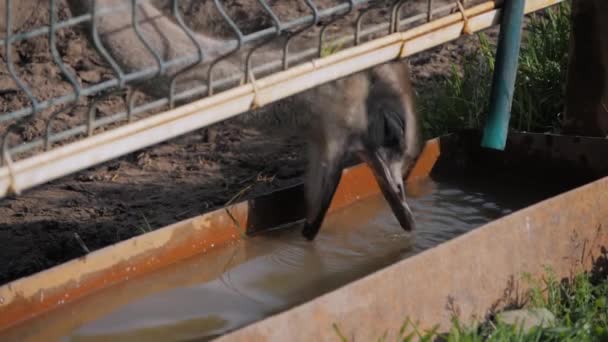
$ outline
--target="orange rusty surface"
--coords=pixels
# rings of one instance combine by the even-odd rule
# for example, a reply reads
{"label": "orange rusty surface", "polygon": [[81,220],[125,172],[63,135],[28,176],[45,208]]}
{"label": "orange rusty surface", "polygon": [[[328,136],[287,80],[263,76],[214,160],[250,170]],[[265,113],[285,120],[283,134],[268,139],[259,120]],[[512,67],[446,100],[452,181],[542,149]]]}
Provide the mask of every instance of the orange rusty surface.
{"label": "orange rusty surface", "polygon": [[84,322],[91,322],[110,314],[124,306],[146,297],[172,290],[178,287],[186,287],[197,286],[216,279],[227,270],[233,268],[250,259],[266,251],[261,248],[253,247],[240,240],[222,247],[209,250],[203,254],[181,261],[173,267],[165,267],[147,274],[124,281],[67,304],[59,306],[53,310],[35,317],[13,327],[0,331],[0,341],[17,341],[21,342],[50,341],[60,341],[81,327]]}
{"label": "orange rusty surface", "polygon": [[[214,246],[218,247],[239,239],[247,224],[247,218],[250,214],[246,202],[231,206],[228,210],[222,209],[157,230],[110,246],[83,257],[28,277],[12,282],[0,288],[15,294],[13,300],[3,302],[0,306],[0,331],[51,310],[60,305],[84,297],[107,287],[140,275],[149,273],[177,262],[205,252]],[[354,202],[379,192],[379,188],[371,171],[366,165],[360,164],[345,170],[329,210],[330,213],[350,205]],[[171,230],[171,239],[163,245],[132,256],[126,257],[115,251],[116,247],[131,244],[137,244],[142,237],[151,237],[164,230]],[[62,276],[66,269],[73,267],[73,263],[85,263],[94,258],[103,259],[116,259],[112,266],[92,272],[80,273],[76,277]],[[55,277],[64,278],[60,285],[51,287],[44,281],[44,277]],[[20,288],[24,286],[39,288],[38,292],[29,296],[21,294]],[[205,229],[196,229],[197,221],[207,221]],[[38,300],[42,296],[44,300]],[[238,226],[233,219],[237,220]]]}
{"label": "orange rusty surface", "polygon": [[407,176],[406,179],[407,182],[414,182],[421,179],[426,178],[430,174],[432,169],[440,155],[440,140],[438,138],[427,141],[418,159]]}
{"label": "orange rusty surface", "polygon": [[[54,273],[60,275],[64,268],[70,267],[72,262],[82,262],[86,263],[88,258],[116,258],[110,246],[81,258],[8,284],[3,287],[16,294],[15,299],[0,306],[0,331],[52,309],[61,304],[78,299],[109,286],[169,265],[238,239],[239,235],[233,222],[226,214],[224,210],[219,210],[214,212],[204,215],[212,229],[196,229],[196,220],[187,220],[189,224],[168,228],[173,229],[171,239],[160,248],[151,249],[131,258],[122,260],[118,255],[119,260],[111,267],[93,273],[81,274],[79,278],[66,279],[62,285],[52,288],[48,288],[48,284],[41,282],[44,276]],[[28,297],[20,295],[20,288],[25,282],[34,283],[44,294],[41,301],[38,294]],[[242,226],[246,221],[247,213],[242,210],[232,210],[235,218]],[[117,244],[124,245],[132,244],[136,245],[139,237],[135,237]],[[157,232],[147,233],[152,235]],[[236,205],[231,209],[236,209]]]}
{"label": "orange rusty surface", "polygon": [[356,201],[378,193],[379,192],[379,188],[371,170],[364,164],[360,164],[345,170],[344,171],[340,182],[329,209],[330,213],[350,205]]}

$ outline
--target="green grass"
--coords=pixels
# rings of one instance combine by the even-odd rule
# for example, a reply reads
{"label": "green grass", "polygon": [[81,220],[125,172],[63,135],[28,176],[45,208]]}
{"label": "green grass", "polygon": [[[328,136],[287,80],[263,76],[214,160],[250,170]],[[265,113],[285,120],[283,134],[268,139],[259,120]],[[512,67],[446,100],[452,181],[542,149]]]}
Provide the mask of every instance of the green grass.
{"label": "green grass", "polygon": [[[544,307],[556,315],[558,320],[555,327],[542,331],[543,341],[608,341],[608,277],[593,279],[589,273],[581,273],[566,282],[557,281],[550,270],[547,270],[547,277],[544,282],[534,282],[530,295],[531,301],[529,306],[538,307]],[[544,293],[540,290],[544,288]]]}
{"label": "green grass", "polygon": [[[538,327],[525,331],[521,326],[505,324],[491,320],[482,323],[468,326],[455,317],[448,332],[440,333],[437,325],[430,330],[420,330],[417,324],[408,319],[400,329],[397,341],[408,342],[416,339],[420,341],[473,342],[489,341],[496,342],[560,341],[585,342],[608,341],[608,277],[593,277],[587,273],[582,273],[568,280],[558,281],[548,269],[546,275],[542,280],[533,279],[528,275],[524,276],[531,288],[528,293],[528,303],[525,307],[545,308],[552,312],[556,318],[554,324],[544,327]],[[334,323],[334,330],[342,342],[349,341]],[[386,334],[378,340],[386,341]]]}
{"label": "green grass", "polygon": [[329,42],[331,43],[325,43],[322,47],[320,53],[320,57],[326,57],[330,55],[334,54],[342,50],[343,46],[343,44],[339,43],[333,43]]}
{"label": "green grass", "polygon": [[[564,106],[563,100],[570,29],[570,5],[568,1],[532,16],[524,34],[520,55],[512,110],[511,129],[519,131],[540,132],[558,131],[560,125],[559,118]],[[492,77],[495,63],[495,46],[489,42],[485,34],[479,33],[477,48],[464,56],[461,71],[455,65],[447,77],[433,81],[421,89],[419,102],[422,115],[422,127],[426,138],[441,135],[465,128],[478,128],[482,126],[485,116],[488,111]]]}
{"label": "green grass", "polygon": [[520,327],[490,322],[486,322],[475,329],[460,325],[456,320],[448,335],[442,338],[447,341],[561,341],[608,341],[608,308],[607,304],[608,292],[608,277],[598,280],[594,279],[587,273],[582,273],[567,281],[558,281],[553,275],[549,269],[543,281],[535,281],[528,275],[527,279],[533,284],[529,293],[529,307],[546,308],[556,316],[556,321],[554,325],[543,328],[534,328],[526,332]]}

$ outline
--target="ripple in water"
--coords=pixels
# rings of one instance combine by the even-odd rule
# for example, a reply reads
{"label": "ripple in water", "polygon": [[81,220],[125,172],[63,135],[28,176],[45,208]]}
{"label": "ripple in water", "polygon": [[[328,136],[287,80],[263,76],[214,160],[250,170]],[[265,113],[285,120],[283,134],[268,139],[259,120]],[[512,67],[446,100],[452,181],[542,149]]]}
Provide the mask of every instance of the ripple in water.
{"label": "ripple in water", "polygon": [[462,234],[524,206],[527,194],[521,192],[514,195],[510,189],[492,189],[488,193],[464,186],[428,181],[428,193],[408,200],[417,220],[417,230],[412,233],[404,233],[381,196],[375,196],[328,217],[317,239],[312,244],[300,236],[301,227],[267,234],[247,240],[243,245],[253,251],[249,260],[230,270],[217,280],[183,288],[178,288],[135,301],[107,316],[83,326],[71,336],[71,340],[85,340],[89,337],[116,339],[121,336],[134,337],[152,326],[161,326],[173,332],[172,336],[185,336],[179,333],[183,322],[212,317],[223,323],[219,325],[204,324],[197,330],[188,325],[187,338],[206,339],[239,327],[318,296],[398,261]]}

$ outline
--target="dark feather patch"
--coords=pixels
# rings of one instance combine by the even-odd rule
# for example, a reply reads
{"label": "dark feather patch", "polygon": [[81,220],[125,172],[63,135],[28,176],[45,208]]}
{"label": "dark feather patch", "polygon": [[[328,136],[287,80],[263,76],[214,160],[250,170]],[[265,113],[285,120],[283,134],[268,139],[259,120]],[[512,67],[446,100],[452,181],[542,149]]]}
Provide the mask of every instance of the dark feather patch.
{"label": "dark feather patch", "polygon": [[395,108],[395,105],[387,102],[372,104],[368,105],[368,129],[367,134],[364,139],[366,145],[375,149],[384,148],[399,150],[403,149],[404,143],[405,122],[404,117],[399,108]]}

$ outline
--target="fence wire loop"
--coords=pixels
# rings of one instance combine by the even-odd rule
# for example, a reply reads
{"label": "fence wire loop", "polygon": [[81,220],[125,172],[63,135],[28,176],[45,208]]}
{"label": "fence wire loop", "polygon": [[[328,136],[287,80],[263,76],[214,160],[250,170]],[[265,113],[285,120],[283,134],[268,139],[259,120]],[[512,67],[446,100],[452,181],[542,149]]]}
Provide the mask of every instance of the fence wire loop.
{"label": "fence wire loop", "polygon": [[367,8],[369,9],[362,10],[359,14],[356,20],[355,28],[354,41],[354,45],[357,46],[360,44],[361,36],[361,28],[363,20],[365,15],[370,13],[371,12],[371,8]]}
{"label": "fence wire loop", "polygon": [[398,0],[392,5],[391,10],[391,15],[389,25],[389,34],[391,34],[397,32],[398,30],[397,20],[400,13],[401,7],[405,2],[405,0]]}
{"label": "fence wire loop", "polygon": [[39,103],[29,87],[24,83],[16,72],[12,57],[12,48],[13,36],[12,31],[13,11],[12,0],[6,0],[5,4],[6,8],[5,24],[6,28],[4,44],[5,49],[5,60],[10,76],[19,88],[27,97],[32,107],[32,117],[39,111]]}
{"label": "fence wire loop", "polygon": [[62,74],[68,81],[74,90],[75,96],[74,102],[77,102],[81,95],[82,90],[79,83],[71,72],[67,68],[62,60],[57,48],[57,39],[56,35],[57,27],[57,0],[50,0],[50,29],[48,38],[49,40],[49,45],[53,60],[60,70]]}
{"label": "fence wire loop", "polygon": [[62,113],[75,109],[81,97],[82,89],[79,83],[65,65],[58,51],[56,38],[57,22],[57,0],[51,0],[49,12],[50,16],[49,35],[48,37],[49,41],[49,45],[54,63],[58,66],[62,74],[72,87],[75,95],[73,103],[62,107],[51,114],[48,119],[45,131],[44,142],[44,150],[47,151],[51,148],[52,143],[50,138],[52,129],[52,123],[55,118]]}
{"label": "fence wire loop", "polygon": [[47,151],[51,149],[53,141],[51,140],[52,132],[52,123],[60,114],[68,112],[75,109],[77,106],[77,102],[64,106],[58,110],[52,113],[49,117],[45,128],[44,143],[44,150]]}
{"label": "fence wire loop", "polygon": [[[93,136],[95,130],[98,126],[96,124],[96,119],[97,107],[99,103],[105,100],[114,95],[123,94],[121,97],[125,103],[127,107],[130,105],[130,100],[133,100],[128,95],[132,92],[127,88],[120,88],[116,89],[112,89],[97,96],[90,101],[87,113],[86,129],[86,133],[88,137]],[[129,120],[128,114],[126,119]]]}
{"label": "fence wire loop", "polygon": [[348,2],[348,6],[349,6],[347,11],[341,15],[337,15],[326,23],[323,26],[320,31],[318,43],[318,57],[322,57],[323,50],[323,46],[326,30],[333,24],[339,20],[344,18],[348,16],[354,9],[355,8],[355,4],[354,0],[347,0]]}
{"label": "fence wire loop", "polygon": [[218,63],[230,57],[238,52],[243,44],[244,40],[244,36],[242,32],[236,24],[230,17],[226,12],[223,6],[219,0],[214,0],[214,5],[235,35],[237,40],[235,48],[230,51],[224,55],[217,58],[210,64],[208,71],[207,97],[213,95],[213,70]]}
{"label": "fence wire loop", "polygon": [[402,22],[401,21],[402,19],[400,14],[403,6],[406,4],[406,1],[401,1],[397,7],[396,12],[395,22],[394,27],[394,31],[392,32],[399,32],[401,29]]}
{"label": "fence wire loop", "polygon": [[97,0],[92,0],[91,13],[91,36],[93,41],[93,45],[96,50],[101,56],[110,66],[116,76],[118,80],[118,87],[120,88],[124,87],[125,83],[125,75],[121,68],[108,52],[103,45],[100,38],[97,26]]}
{"label": "fence wire loop", "polygon": [[282,32],[282,26],[281,22],[278,17],[274,14],[272,10],[268,5],[265,0],[258,0],[258,2],[262,7],[266,13],[270,16],[271,20],[276,31],[275,35],[270,37],[252,48],[247,55],[245,63],[245,71],[244,73],[246,82],[251,81],[250,76],[254,76],[251,67],[251,58],[254,52],[258,49],[264,46],[280,36]]}
{"label": "fence wire loop", "polygon": [[[137,37],[147,50],[148,50],[155,60],[157,64],[157,73],[152,77],[157,77],[164,73],[165,65],[160,55],[153,48],[142,34],[139,27],[139,22],[137,19],[137,0],[131,0],[131,18],[133,29]],[[122,88],[123,84],[120,85]]]}
{"label": "fence wire loop", "polygon": [[[169,89],[169,108],[174,108],[175,96],[175,87],[178,77],[202,64],[204,58],[204,54],[202,45],[195,37],[193,32],[185,23],[178,4],[179,0],[172,0],[172,14],[175,18],[178,25],[183,31],[186,35],[191,41],[195,47],[197,52],[197,58],[195,62],[179,71],[174,74],[171,79]],[[132,113],[132,101],[129,101],[129,113]]]}
{"label": "fence wire loop", "polygon": [[302,33],[317,25],[319,21],[319,11],[318,9],[311,0],[305,0],[305,3],[311,11],[313,16],[313,20],[307,25],[296,31],[292,33],[286,38],[283,48],[282,70],[287,70],[289,63],[289,45],[292,40],[297,36]]}

